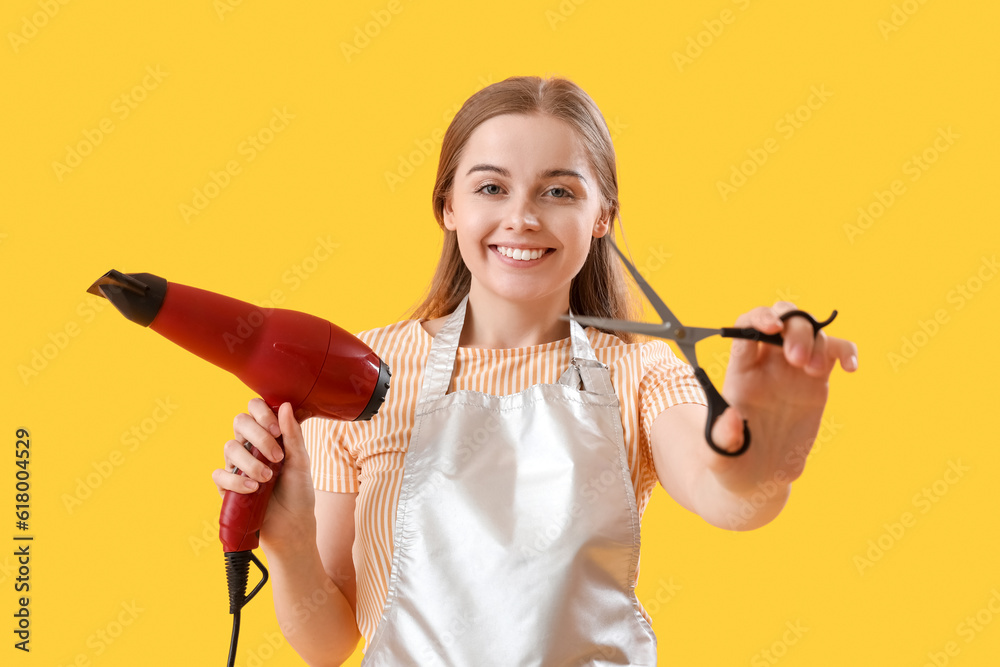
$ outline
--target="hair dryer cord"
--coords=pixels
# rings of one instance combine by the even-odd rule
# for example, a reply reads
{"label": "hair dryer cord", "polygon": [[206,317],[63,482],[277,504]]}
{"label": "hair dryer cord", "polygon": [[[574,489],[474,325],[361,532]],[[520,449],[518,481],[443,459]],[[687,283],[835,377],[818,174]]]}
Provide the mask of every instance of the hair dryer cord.
{"label": "hair dryer cord", "polygon": [[[230,612],[233,616],[233,626],[230,649],[227,663],[228,667],[234,667],[238,641],[241,609],[259,592],[268,579],[268,571],[252,551],[248,551],[230,552],[225,553],[226,572],[230,604]],[[261,571],[262,578],[249,595],[244,595],[248,584],[249,568],[250,561]]]}

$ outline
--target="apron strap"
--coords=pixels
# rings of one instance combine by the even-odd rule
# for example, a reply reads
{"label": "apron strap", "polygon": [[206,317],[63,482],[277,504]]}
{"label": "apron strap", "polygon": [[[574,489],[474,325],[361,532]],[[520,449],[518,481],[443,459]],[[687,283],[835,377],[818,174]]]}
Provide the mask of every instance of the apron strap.
{"label": "apron strap", "polygon": [[432,346],[428,359],[419,396],[421,403],[435,400],[445,395],[450,384],[454,369],[457,349],[464,323],[468,298],[468,293],[459,304],[442,327],[433,338]]}

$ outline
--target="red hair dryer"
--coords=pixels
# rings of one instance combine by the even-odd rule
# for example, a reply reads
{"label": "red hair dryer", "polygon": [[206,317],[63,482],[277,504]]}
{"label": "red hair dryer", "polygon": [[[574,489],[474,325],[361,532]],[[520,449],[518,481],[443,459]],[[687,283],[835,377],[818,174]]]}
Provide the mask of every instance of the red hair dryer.
{"label": "red hair dryer", "polygon": [[[390,373],[385,363],[360,340],[328,321],[304,313],[282,309],[267,309],[208,291],[170,282],[148,273],[127,274],[112,270],[96,281],[87,291],[106,298],[129,320],[148,327],[196,355],[234,374],[263,398],[275,413],[282,402],[290,402],[299,422],[311,416],[352,421],[369,419],[379,410],[388,389]],[[230,590],[230,612],[234,614],[234,628],[230,665],[234,657],[240,610],[260,589],[267,580],[267,571],[251,551],[258,546],[259,531],[281,464],[268,461],[254,446],[250,448],[254,456],[272,469],[273,477],[251,494],[225,493],[220,518],[220,537],[225,551]],[[263,579],[249,596],[245,596],[250,561],[262,571]]]}

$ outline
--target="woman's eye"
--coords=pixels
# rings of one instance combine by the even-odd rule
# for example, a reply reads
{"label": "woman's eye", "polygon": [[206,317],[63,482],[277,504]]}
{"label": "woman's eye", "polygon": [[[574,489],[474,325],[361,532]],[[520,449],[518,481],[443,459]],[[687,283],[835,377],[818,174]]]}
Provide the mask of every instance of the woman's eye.
{"label": "woman's eye", "polygon": [[560,198],[572,198],[572,193],[565,188],[561,187],[554,187],[549,190],[553,197]]}
{"label": "woman's eye", "polygon": [[488,195],[495,195],[500,194],[501,190],[499,185],[493,184],[487,184],[482,186],[479,190],[481,192]]}

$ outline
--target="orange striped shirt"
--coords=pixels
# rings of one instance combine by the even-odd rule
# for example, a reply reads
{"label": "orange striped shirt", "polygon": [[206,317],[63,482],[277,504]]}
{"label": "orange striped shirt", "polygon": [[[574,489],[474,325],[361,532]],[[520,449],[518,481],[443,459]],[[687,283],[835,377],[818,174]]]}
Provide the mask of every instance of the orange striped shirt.
{"label": "orange striped shirt", "polygon": [[[303,428],[310,456],[315,487],[321,491],[357,493],[354,557],[357,579],[357,620],[361,633],[369,643],[381,618],[386,596],[392,558],[394,521],[405,455],[414,423],[417,397],[433,339],[417,320],[407,320],[357,335],[388,364],[393,376],[385,402],[375,417],[367,422],[345,422],[316,419],[305,420]],[[656,340],[628,345],[616,337],[592,328],[584,329],[599,361],[607,365],[620,404],[626,454],[640,518],[657,482],[649,442],[650,425],[663,410],[678,403],[705,403],[705,396],[692,371],[663,341]],[[515,394],[534,384],[556,382],[571,360],[571,339],[512,349],[458,348],[450,391],[472,390],[494,395]]]}

